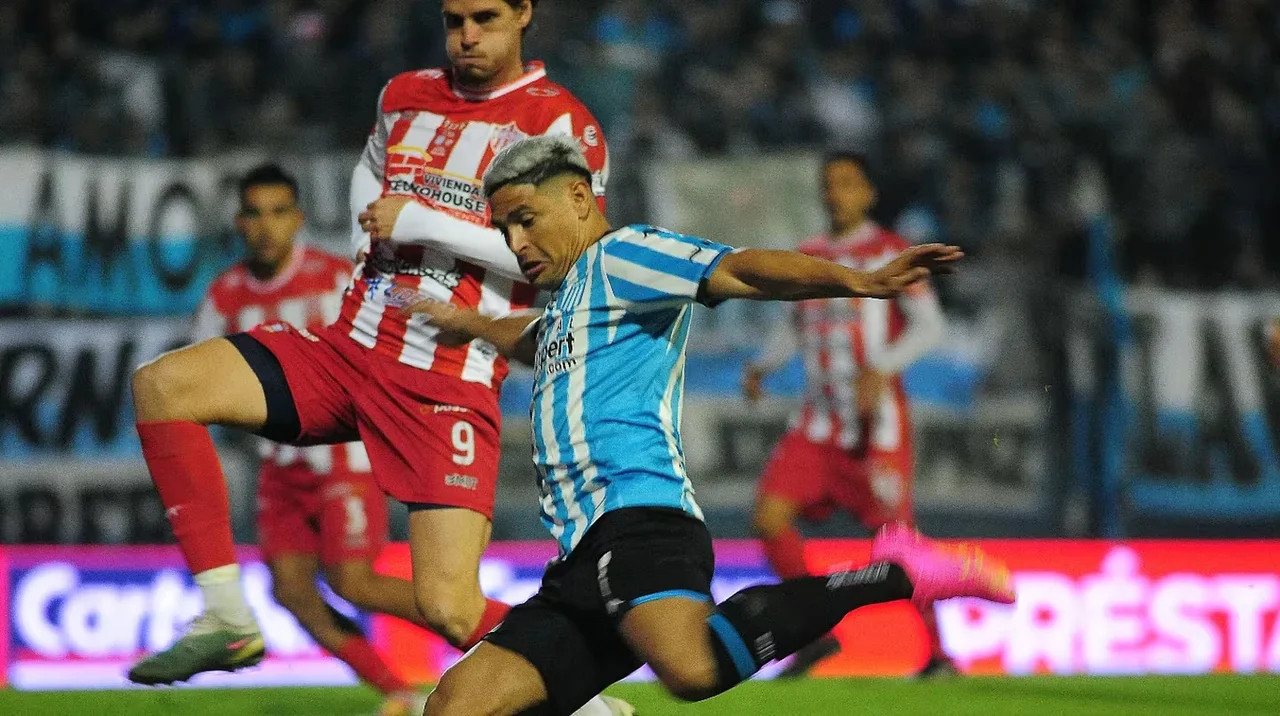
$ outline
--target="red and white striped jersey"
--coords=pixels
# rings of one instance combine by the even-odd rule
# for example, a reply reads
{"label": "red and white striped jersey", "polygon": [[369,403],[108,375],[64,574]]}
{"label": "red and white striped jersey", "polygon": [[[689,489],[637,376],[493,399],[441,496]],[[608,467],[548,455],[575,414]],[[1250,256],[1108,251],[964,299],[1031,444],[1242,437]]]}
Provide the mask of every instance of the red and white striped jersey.
{"label": "red and white striped jersey", "polygon": [[[807,373],[804,404],[794,423],[814,443],[834,443],[849,450],[869,445],[879,450],[893,450],[905,444],[909,427],[906,398],[899,371],[938,341],[943,327],[936,297],[930,285],[921,281],[896,300],[857,298],[801,301],[792,307],[791,324],[771,340],[761,364],[772,363],[775,368],[800,349]],[[860,270],[874,270],[886,264],[911,245],[906,240],[868,220],[851,233],[838,239],[817,235],[801,244],[798,251]],[[864,426],[857,413],[855,378],[869,366],[889,376],[889,385],[869,425]]]}
{"label": "red and white striped jersey", "polygon": [[[353,269],[350,261],[298,243],[282,273],[268,281],[259,281],[242,263],[232,267],[214,279],[197,313],[194,339],[198,341],[245,331],[266,322],[285,322],[300,328],[321,328],[336,319],[342,302],[343,289],[350,283]],[[370,471],[369,460],[362,443],[297,447],[261,440],[260,452],[263,458],[283,467],[304,462],[316,475],[327,475],[335,469],[362,472]]]}
{"label": "red and white striped jersey", "polygon": [[[361,209],[365,198],[356,196],[371,174],[381,185],[381,194],[414,196],[438,225],[435,240],[416,241],[396,237],[411,207],[402,212],[392,239],[369,244],[367,234],[355,230],[356,255],[364,258],[344,303],[338,323],[355,342],[406,364],[498,389],[508,370],[505,362],[489,344],[478,340],[462,346],[443,346],[435,340],[438,330],[420,318],[405,319],[397,310],[413,301],[428,298],[475,308],[486,315],[500,317],[532,305],[537,290],[524,282],[500,233],[491,228],[489,208],[482,191],[482,176],[496,154],[522,137],[545,134],[565,134],[577,138],[593,171],[595,192],[602,202],[608,169],[607,147],[599,125],[583,105],[565,89],[549,81],[541,63],[530,63],[517,81],[492,91],[476,95],[453,85],[449,70],[431,69],[401,74],[387,83],[380,98],[379,115],[353,179],[352,212]],[[505,266],[487,265],[469,257],[480,242],[502,255]]]}

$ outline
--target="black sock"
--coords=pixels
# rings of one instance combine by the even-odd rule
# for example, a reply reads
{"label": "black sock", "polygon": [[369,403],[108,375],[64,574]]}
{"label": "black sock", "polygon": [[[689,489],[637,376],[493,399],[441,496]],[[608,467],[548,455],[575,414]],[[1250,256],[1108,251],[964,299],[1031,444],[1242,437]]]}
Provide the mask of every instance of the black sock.
{"label": "black sock", "polygon": [[326,602],[325,605],[328,612],[331,617],[335,622],[339,630],[348,635],[363,638],[365,635],[359,624]]}
{"label": "black sock", "polygon": [[869,565],[858,570],[839,572],[830,575],[791,579],[777,584],[756,586],[742,590],[721,603],[707,621],[713,632],[722,689],[726,689],[747,678],[769,661],[786,657],[830,631],[850,612],[861,606],[909,598],[912,592],[910,581],[902,567],[885,562]]}

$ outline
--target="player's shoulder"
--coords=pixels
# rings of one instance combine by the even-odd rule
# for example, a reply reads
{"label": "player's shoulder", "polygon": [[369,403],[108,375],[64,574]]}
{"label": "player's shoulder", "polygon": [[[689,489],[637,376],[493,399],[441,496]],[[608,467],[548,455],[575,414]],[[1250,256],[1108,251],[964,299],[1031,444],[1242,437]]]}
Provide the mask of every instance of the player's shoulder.
{"label": "player's shoulder", "polygon": [[208,295],[220,297],[226,294],[236,292],[245,286],[248,275],[246,270],[242,264],[238,263],[216,275],[209,285]]}
{"label": "player's shoulder", "polygon": [[660,227],[646,224],[633,224],[614,231],[601,242],[602,257],[611,258],[622,258],[634,263],[649,264],[666,264],[672,259],[705,263],[702,259],[704,251],[709,250],[715,255],[729,249],[708,239],[681,233]]}
{"label": "player's shoulder", "polygon": [[830,239],[825,235],[820,235],[810,236],[799,243],[796,250],[801,253],[817,256],[823,255],[829,252]]}
{"label": "player's shoulder", "polygon": [[242,265],[238,263],[216,275],[206,289],[205,301],[211,304],[216,311],[224,312],[237,302],[238,298],[246,289],[248,273]]}
{"label": "player's shoulder", "polygon": [[571,110],[589,114],[585,105],[569,89],[553,80],[544,73],[525,88],[524,93],[545,108],[552,109]]}
{"label": "player's shoulder", "polygon": [[302,257],[304,271],[330,273],[350,270],[353,265],[349,259],[313,246],[305,246]]}
{"label": "player's shoulder", "polygon": [[875,240],[879,245],[885,248],[900,252],[912,246],[912,242],[889,228],[877,225]]}
{"label": "player's shoulder", "polygon": [[381,111],[385,113],[409,109],[421,109],[451,98],[449,74],[448,70],[441,68],[426,68],[399,73],[391,78],[385,85],[381,95]]}

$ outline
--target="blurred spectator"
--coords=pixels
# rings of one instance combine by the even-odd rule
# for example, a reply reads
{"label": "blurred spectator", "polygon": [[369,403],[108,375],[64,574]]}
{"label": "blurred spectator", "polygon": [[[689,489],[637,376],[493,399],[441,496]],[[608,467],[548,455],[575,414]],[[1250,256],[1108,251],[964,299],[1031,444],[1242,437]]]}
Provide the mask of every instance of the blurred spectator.
{"label": "blurred spectator", "polygon": [[[1080,227],[1066,206],[1081,161],[1100,162],[1131,276],[1180,286],[1274,285],[1280,263],[1280,243],[1266,240],[1280,228],[1280,192],[1274,180],[1280,137],[1280,7],[1268,0],[972,0],[968,2],[839,0],[579,0],[544,2],[536,12],[528,49],[589,104],[614,142],[615,176],[620,178],[642,159],[834,146],[867,152],[886,178],[880,213],[901,218],[914,234],[959,240],[977,254],[991,241],[1048,248]],[[117,0],[11,0],[0,4],[0,141],[107,154],[189,156],[255,145],[283,152],[324,147],[354,152],[371,123],[373,102],[384,82],[398,71],[439,63],[443,59],[438,3],[413,0]]]}

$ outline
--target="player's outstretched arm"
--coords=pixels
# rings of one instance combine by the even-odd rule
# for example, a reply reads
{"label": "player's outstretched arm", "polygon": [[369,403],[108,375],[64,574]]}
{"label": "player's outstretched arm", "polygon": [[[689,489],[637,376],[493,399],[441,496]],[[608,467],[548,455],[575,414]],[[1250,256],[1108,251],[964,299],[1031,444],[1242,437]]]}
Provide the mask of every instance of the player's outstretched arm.
{"label": "player's outstretched arm", "polygon": [[932,243],[909,248],[892,261],[875,271],[861,271],[797,252],[754,249],[736,251],[724,257],[703,283],[701,299],[711,302],[734,298],[794,301],[812,299],[849,297],[892,298],[902,293],[908,286],[935,273],[949,273],[964,254],[958,247]]}
{"label": "player's outstretched arm", "polygon": [[536,337],[531,327],[539,316],[531,314],[520,314],[497,319],[485,316],[472,309],[462,308],[451,303],[423,300],[402,309],[402,314],[424,316],[427,321],[441,329],[441,338],[446,341],[466,342],[477,339],[484,340],[492,345],[505,357],[528,364],[533,364],[536,347]]}

